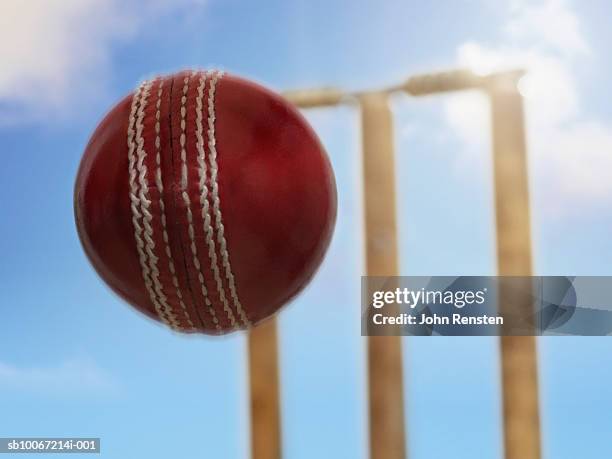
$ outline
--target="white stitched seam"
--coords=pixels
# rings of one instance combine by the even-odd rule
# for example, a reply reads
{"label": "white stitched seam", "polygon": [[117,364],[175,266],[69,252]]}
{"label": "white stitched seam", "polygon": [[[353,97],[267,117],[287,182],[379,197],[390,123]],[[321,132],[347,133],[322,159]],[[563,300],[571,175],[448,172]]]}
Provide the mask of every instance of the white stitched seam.
{"label": "white stitched seam", "polygon": [[217,177],[218,173],[215,127],[216,116],[215,111],[215,99],[216,85],[219,79],[223,78],[223,72],[214,72],[211,80],[208,99],[208,122],[209,158],[211,174],[211,181],[213,208],[215,219],[215,225],[217,232],[217,241],[219,245],[226,277],[228,281],[232,298],[237,311],[241,319],[245,326],[249,326],[250,323],[241,304],[237,294],[235,280],[230,263],[226,240],[224,236],[224,229],[220,207],[220,199],[218,189]]}
{"label": "white stitched seam", "polygon": [[211,261],[211,267],[219,294],[221,301],[229,319],[235,321],[235,318],[228,302],[222,280],[220,275],[211,222],[210,208],[208,200],[208,187],[206,183],[207,173],[206,159],[204,145],[202,119],[204,91],[207,78],[206,73],[200,73],[200,83],[197,90],[196,111],[196,128],[197,148],[198,154],[197,159],[199,167],[199,179],[201,212],[203,221],[203,226],[206,236],[206,241],[208,248],[208,254]]}
{"label": "white stitched seam", "polygon": [[[163,197],[164,189],[161,170],[160,126],[161,102],[163,90],[163,79],[160,77],[157,94],[155,121],[156,172],[155,179],[159,194],[159,199],[160,213],[162,228],[162,234],[165,247],[165,252],[168,259],[168,265],[176,295],[183,311],[188,324],[191,330],[196,329],[185,306],[182,293],[178,282],[172,253],[169,242],[165,209],[165,205]],[[171,307],[165,302],[168,311],[171,311]]]}
{"label": "white stitched seam", "polygon": [[176,315],[168,303],[159,278],[160,274],[157,265],[158,258],[154,252],[155,248],[154,233],[152,225],[153,217],[150,210],[151,203],[147,178],[147,167],[144,163],[147,153],[144,145],[143,126],[144,111],[146,106],[148,95],[153,83],[149,82],[145,88],[143,99],[137,119],[136,124],[137,162],[137,168],[139,172],[141,212],[143,216],[144,235],[145,243],[145,249],[148,256],[148,262],[154,289],[161,313],[165,314],[172,328],[180,330],[181,328]]}
{"label": "white stitched seam", "polygon": [[188,232],[190,240],[190,247],[193,259],[193,263],[197,271],[202,294],[204,298],[207,309],[217,330],[221,330],[218,319],[210,301],[198,257],[197,247],[195,243],[195,238],[190,198],[187,191],[188,187],[188,174],[186,152],[186,105],[190,76],[186,76],[184,80],[183,92],[181,100],[181,132],[180,136],[181,158],[181,181],[182,195],[186,208],[188,223]]}
{"label": "white stitched seam", "polygon": [[[137,168],[140,173],[140,182],[142,186],[143,168],[141,157],[143,151],[141,139],[143,126],[144,110],[146,105],[151,83],[147,82],[141,85],[133,96],[131,111],[128,123],[128,134],[129,178],[132,219],[135,232],[135,238],[141,266],[143,279],[150,298],[160,319],[169,326],[174,327],[172,320],[165,315],[162,307],[157,299],[151,278],[151,268],[146,256],[152,254],[148,246],[150,239],[150,234],[144,234],[147,245],[143,242],[143,229],[139,222],[142,217],[143,198],[147,198],[142,191],[138,192],[137,173]],[[135,148],[138,154],[138,163],[134,152]],[[134,122],[136,127],[136,133],[134,133]]]}

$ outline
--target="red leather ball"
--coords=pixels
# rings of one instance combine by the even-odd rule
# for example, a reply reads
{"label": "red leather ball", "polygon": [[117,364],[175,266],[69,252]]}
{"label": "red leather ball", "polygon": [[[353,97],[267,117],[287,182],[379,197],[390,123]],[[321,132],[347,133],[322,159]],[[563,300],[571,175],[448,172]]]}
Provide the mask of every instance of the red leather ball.
{"label": "red leather ball", "polygon": [[305,287],[322,261],[332,235],[336,214],[336,191],[332,168],[319,140],[300,113],[283,98],[254,83],[220,72],[183,72],[147,81],[116,105],[97,127],[87,146],[78,173],[75,190],[75,219],[82,245],[97,272],[112,289],[141,312],[179,331],[219,334],[250,327],[275,313]]}

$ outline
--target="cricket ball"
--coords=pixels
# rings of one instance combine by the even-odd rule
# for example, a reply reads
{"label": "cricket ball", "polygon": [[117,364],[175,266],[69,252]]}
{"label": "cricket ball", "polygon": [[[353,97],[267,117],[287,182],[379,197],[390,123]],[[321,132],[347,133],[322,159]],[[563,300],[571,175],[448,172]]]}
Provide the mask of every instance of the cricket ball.
{"label": "cricket ball", "polygon": [[273,315],[303,289],[319,267],[331,239],[336,215],[336,193],[334,176],[327,156],[316,135],[298,111],[282,97],[252,82],[218,71],[186,71],[146,81],[113,108],[94,131],[82,158],[75,186],[75,221],[84,250],[99,275],[119,295],[138,310],[178,331],[220,334],[249,327]]}

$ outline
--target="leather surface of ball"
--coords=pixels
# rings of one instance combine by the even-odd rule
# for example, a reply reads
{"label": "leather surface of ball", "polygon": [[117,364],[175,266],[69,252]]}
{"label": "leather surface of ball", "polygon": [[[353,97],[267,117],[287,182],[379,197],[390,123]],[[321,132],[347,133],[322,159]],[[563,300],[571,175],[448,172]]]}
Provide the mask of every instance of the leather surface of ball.
{"label": "leather surface of ball", "polygon": [[336,217],[336,189],[331,165],[315,133],[296,109],[278,95],[252,82],[217,71],[201,72],[188,71],[149,80],[117,104],[101,122],[90,139],[80,165],[75,188],[75,220],[83,248],[97,272],[114,291],[140,311],[178,331],[220,334],[247,328],[273,315],[303,289],[320,265],[330,241]]}

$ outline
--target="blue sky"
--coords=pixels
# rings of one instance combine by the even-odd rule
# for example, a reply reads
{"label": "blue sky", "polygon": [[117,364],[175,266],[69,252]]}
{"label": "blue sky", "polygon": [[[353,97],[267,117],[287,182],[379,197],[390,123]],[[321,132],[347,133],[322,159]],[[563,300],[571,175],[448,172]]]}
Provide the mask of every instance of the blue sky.
{"label": "blue sky", "polygon": [[[62,2],[9,0],[0,4],[0,192],[0,289],[0,436],[101,436],[104,457],[248,458],[248,421],[244,335],[210,338],[176,336],[136,314],[113,295],[94,274],[80,248],[72,218],[72,187],[80,156],[92,130],[106,110],[145,77],[189,67],[219,66],[277,89],[330,85],[359,89],[397,81],[413,73],[465,65],[480,72],[524,64],[530,71],[521,88],[526,96],[530,161],[535,273],[542,275],[612,275],[612,110],[607,97],[609,80],[610,6],[605,2],[467,0],[462,2],[271,1],[67,0]],[[367,457],[364,344],[359,327],[359,277],[363,271],[358,116],[352,107],[307,112],[331,157],[338,181],[339,215],[334,240],[323,267],[307,291],[280,315],[284,451],[287,458]],[[402,275],[494,274],[495,262],[487,106],[478,94],[469,93],[414,100],[399,96],[394,101]],[[495,338],[405,338],[407,428],[411,457],[501,457],[500,391],[497,343]],[[548,338],[539,340],[544,456],[551,459],[598,458],[612,456],[612,387],[612,340],[605,338]]]}

